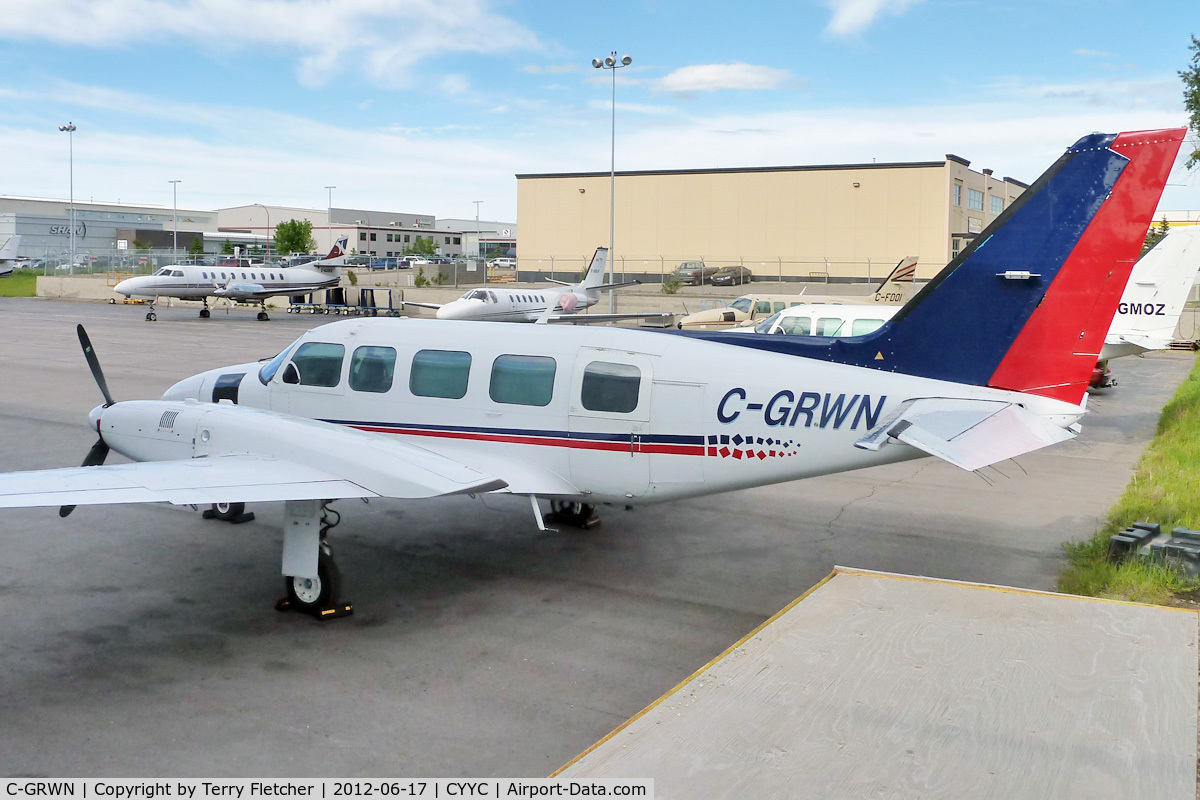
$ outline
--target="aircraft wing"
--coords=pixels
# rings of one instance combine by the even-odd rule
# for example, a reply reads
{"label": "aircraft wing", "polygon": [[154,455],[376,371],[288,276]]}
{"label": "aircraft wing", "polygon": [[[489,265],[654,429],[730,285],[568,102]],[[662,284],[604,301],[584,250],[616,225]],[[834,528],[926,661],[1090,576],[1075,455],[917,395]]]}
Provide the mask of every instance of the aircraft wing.
{"label": "aircraft wing", "polygon": [[242,290],[221,290],[214,292],[215,296],[224,297],[235,301],[260,300],[278,296],[307,294],[325,289],[335,288],[338,284],[326,282],[303,285],[296,285],[278,289]]}
{"label": "aircraft wing", "polygon": [[1075,434],[1013,403],[972,399],[942,398],[920,398],[906,402],[898,412],[857,443],[857,447],[876,451],[890,439],[902,442],[967,470],[972,471],[1072,438]]}
{"label": "aircraft wing", "polygon": [[439,304],[423,302],[407,301],[397,301],[401,306],[408,305],[432,309],[436,310],[441,308],[443,304]]}
{"label": "aircraft wing", "polygon": [[630,313],[596,314],[587,313],[571,314],[556,314],[550,315],[544,320],[548,322],[582,324],[607,322],[634,319],[666,319],[676,316],[668,312],[646,312],[644,313]]}
{"label": "aircraft wing", "polygon": [[[506,482],[420,448],[397,442],[375,441],[376,454],[360,453],[362,457],[375,463],[360,470],[346,468],[344,460],[329,470],[272,456],[249,454],[221,455],[186,459],[9,473],[0,475],[0,507],[22,507],[159,502],[195,504],[373,497],[415,498],[492,491],[506,487]],[[385,458],[369,458],[382,453]]]}

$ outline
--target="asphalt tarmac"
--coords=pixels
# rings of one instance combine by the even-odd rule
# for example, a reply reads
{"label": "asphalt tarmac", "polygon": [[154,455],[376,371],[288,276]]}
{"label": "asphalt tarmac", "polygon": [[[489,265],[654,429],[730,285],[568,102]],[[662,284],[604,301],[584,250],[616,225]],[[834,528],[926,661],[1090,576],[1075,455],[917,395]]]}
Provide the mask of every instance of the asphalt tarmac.
{"label": "asphalt tarmac", "polygon": [[[64,521],[54,509],[0,509],[0,775],[74,777],[537,777],[546,776],[693,672],[839,565],[1051,590],[1063,565],[1062,542],[1090,535],[1124,486],[1164,404],[1194,363],[1188,352],[1113,361],[1120,386],[1092,395],[1080,438],[975,475],[931,459],[631,511],[604,510],[602,526],[589,531],[539,532],[525,498],[454,498],[430,501],[340,501],[343,523],[330,534],[355,616],[326,623],[272,609],[283,588],[279,570],[281,504],[254,507],[258,520],[238,526],[205,520],[193,508],[153,505],[80,507]],[[96,438],[86,424],[86,412],[101,401],[74,336],[77,321],[86,324],[116,399],[155,398],[174,381],[208,368],[271,356],[307,328],[333,318],[276,314],[264,324],[247,308],[200,321],[192,308],[160,308],[158,323],[146,323],[143,307],[0,297],[0,471],[77,465]]]}

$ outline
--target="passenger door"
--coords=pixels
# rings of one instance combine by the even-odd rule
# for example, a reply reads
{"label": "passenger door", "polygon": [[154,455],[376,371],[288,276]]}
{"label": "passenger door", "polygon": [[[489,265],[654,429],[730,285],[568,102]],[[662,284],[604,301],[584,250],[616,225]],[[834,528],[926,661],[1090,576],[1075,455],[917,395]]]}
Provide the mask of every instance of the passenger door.
{"label": "passenger door", "polygon": [[600,348],[582,348],[577,356],[573,371],[568,419],[568,436],[570,443],[571,481],[583,491],[600,495],[633,497],[644,494],[649,488],[650,466],[649,455],[644,445],[649,426],[653,371],[651,359],[645,355]]}

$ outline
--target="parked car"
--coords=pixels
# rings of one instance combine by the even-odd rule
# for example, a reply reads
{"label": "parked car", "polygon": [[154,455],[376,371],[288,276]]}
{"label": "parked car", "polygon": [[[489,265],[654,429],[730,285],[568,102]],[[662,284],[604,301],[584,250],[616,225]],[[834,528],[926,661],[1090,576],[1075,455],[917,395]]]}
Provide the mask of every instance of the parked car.
{"label": "parked car", "polygon": [[753,281],[752,272],[747,268],[743,266],[728,266],[720,269],[711,276],[710,281],[711,285],[739,285]]}
{"label": "parked car", "polygon": [[515,258],[505,257],[499,257],[488,262],[488,266],[496,268],[507,269],[516,268],[517,263]]}
{"label": "parked car", "polygon": [[346,266],[357,267],[369,267],[372,261],[371,255],[356,255],[346,259],[345,264]]}
{"label": "parked car", "polygon": [[683,283],[691,285],[702,285],[718,272],[719,267],[706,265],[703,261],[685,261],[678,265],[672,274],[675,278]]}

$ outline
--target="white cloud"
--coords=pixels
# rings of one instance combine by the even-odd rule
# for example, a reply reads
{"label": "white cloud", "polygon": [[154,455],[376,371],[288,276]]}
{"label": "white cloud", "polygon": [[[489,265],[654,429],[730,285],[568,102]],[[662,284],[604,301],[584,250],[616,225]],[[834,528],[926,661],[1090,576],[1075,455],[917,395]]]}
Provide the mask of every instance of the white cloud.
{"label": "white cloud", "polygon": [[322,85],[334,74],[355,66],[380,85],[402,87],[413,64],[438,55],[467,52],[488,53],[540,49],[539,40],[529,29],[489,9],[489,0],[239,0],[6,0],[0,19],[0,38],[15,40],[34,38],[60,43],[105,48],[125,46],[131,43],[176,38],[212,46],[267,47],[298,54],[297,78],[306,85]]}
{"label": "white cloud", "polygon": [[787,70],[738,62],[727,64],[694,65],[677,69],[654,83],[654,88],[674,93],[688,93],[723,90],[766,90],[778,88],[790,75]]}
{"label": "white cloud", "polygon": [[572,64],[546,65],[539,65],[531,64],[522,68],[523,71],[530,74],[561,74],[575,72],[581,69],[580,65]]}
{"label": "white cloud", "polygon": [[470,86],[469,80],[464,76],[455,74],[451,74],[444,77],[439,83],[439,87],[443,92],[453,95],[463,94],[469,90]]}
{"label": "white cloud", "polygon": [[869,26],[882,14],[900,15],[911,6],[921,2],[921,0],[824,0],[833,13],[832,17],[825,30],[828,33],[840,36],[845,36],[859,33]]}

